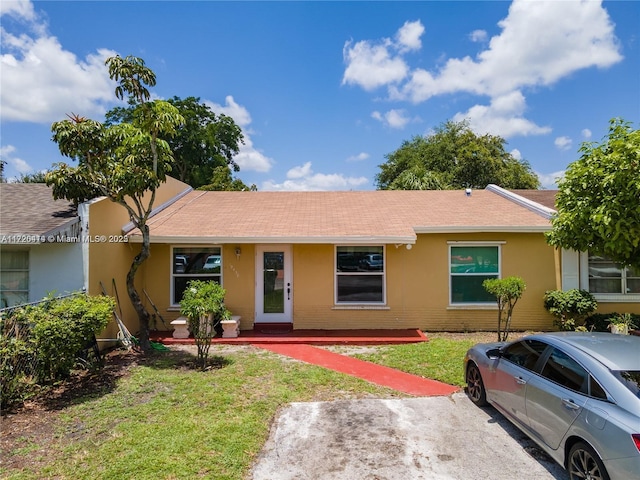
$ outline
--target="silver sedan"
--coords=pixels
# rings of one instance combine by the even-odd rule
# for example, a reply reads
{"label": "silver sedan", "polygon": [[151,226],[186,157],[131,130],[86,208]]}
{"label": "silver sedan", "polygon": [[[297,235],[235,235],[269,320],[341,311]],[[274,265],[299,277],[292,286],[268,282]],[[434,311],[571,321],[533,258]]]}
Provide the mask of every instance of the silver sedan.
{"label": "silver sedan", "polygon": [[640,479],[640,337],[605,333],[562,332],[531,335],[511,343],[479,344],[468,350],[464,361],[468,396],[478,407],[490,403],[533,440],[555,460],[567,470],[571,479],[606,480],[621,480]]}

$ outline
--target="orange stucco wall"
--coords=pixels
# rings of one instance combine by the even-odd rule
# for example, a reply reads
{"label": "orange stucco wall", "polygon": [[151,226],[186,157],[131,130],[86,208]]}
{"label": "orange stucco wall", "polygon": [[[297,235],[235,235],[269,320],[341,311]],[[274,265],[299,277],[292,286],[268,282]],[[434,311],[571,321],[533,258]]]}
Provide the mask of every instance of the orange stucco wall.
{"label": "orange stucco wall", "polygon": [[[403,246],[387,245],[385,249],[386,275],[386,304],[382,306],[340,306],[334,304],[334,246],[322,244],[297,244],[292,246],[293,262],[293,320],[295,329],[419,328],[426,330],[449,330],[453,331],[494,330],[497,324],[497,309],[492,305],[481,307],[449,307],[448,242],[473,241],[501,242],[502,264],[502,276],[519,275],[526,281],[527,289],[515,308],[512,328],[519,330],[544,330],[552,328],[552,317],[544,310],[542,300],[545,291],[556,288],[556,270],[554,250],[546,245],[542,234],[513,233],[507,234],[422,234],[410,251]],[[233,314],[242,316],[241,329],[253,328],[255,304],[255,245],[222,245],[223,273],[223,285],[227,292],[226,304]],[[179,316],[178,309],[170,305],[170,293],[171,245],[152,245],[152,258],[145,267],[140,280],[167,322]],[[242,252],[239,258],[233,253],[238,246]]]}
{"label": "orange stucco wall", "polygon": [[[91,202],[89,209],[88,231],[82,232],[83,236],[96,239],[103,235],[106,241],[94,241],[89,244],[88,273],[87,283],[88,293],[92,295],[98,295],[102,293],[101,283],[109,295],[118,296],[120,309],[127,328],[134,334],[138,331],[138,323],[137,316],[128,296],[126,286],[126,277],[135,256],[140,250],[140,244],[127,243],[122,240],[122,227],[129,222],[129,217],[125,208],[107,199],[99,199]],[[155,208],[190,187],[184,183],[169,177],[166,182],[156,191]],[[152,250],[152,258],[148,259],[140,268],[136,277],[136,285],[141,296],[143,296],[145,270],[154,260]],[[101,338],[114,338],[118,330],[115,322],[111,322],[105,331],[101,334]]]}

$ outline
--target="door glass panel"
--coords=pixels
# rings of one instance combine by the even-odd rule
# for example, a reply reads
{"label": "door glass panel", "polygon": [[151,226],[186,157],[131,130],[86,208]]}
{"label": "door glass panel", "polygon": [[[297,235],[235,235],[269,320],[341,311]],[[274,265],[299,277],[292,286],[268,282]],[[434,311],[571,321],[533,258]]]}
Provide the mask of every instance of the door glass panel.
{"label": "door glass panel", "polygon": [[263,257],[263,283],[264,287],[263,296],[263,313],[284,313],[285,298],[284,277],[284,252],[264,252]]}

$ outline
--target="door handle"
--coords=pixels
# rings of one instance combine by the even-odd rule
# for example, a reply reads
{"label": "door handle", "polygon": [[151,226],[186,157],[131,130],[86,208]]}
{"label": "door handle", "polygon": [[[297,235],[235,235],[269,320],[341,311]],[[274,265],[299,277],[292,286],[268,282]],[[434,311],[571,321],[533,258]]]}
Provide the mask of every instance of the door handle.
{"label": "door handle", "polygon": [[564,399],[563,397],[562,401],[563,405],[569,409],[574,410],[579,410],[581,407],[574,402],[573,400],[569,399]]}
{"label": "door handle", "polygon": [[521,377],[515,377],[515,380],[517,384],[521,385],[525,385],[527,382],[526,380]]}
{"label": "door handle", "polygon": [[290,300],[290,295],[291,291],[290,284],[289,282],[287,285],[287,300]]}

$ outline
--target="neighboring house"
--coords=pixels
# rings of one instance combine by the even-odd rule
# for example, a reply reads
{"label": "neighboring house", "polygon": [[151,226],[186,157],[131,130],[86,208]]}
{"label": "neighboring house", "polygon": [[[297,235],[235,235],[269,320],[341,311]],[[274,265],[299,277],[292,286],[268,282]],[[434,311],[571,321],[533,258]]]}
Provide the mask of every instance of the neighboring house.
{"label": "neighboring house", "polygon": [[[579,252],[563,249],[561,253],[561,289],[568,290],[576,288],[589,291],[597,299],[599,306],[598,311],[602,313],[616,312],[621,313],[640,313],[640,270],[631,268],[623,268],[608,258],[589,254],[589,252]],[[549,218],[555,211],[555,197],[558,190],[513,190],[515,202],[530,201],[548,209]]]}
{"label": "neighboring house", "polygon": [[[559,255],[546,242],[543,233],[551,228],[545,209],[533,202],[517,202],[498,187],[475,191],[246,192],[188,192],[153,216],[149,221],[151,236],[151,257],[140,271],[140,287],[147,291],[167,321],[179,316],[179,302],[189,280],[197,279],[218,281],[226,290],[226,304],[233,314],[242,316],[241,329],[250,329],[261,323],[291,323],[294,329],[422,328],[428,330],[495,330],[497,322],[496,301],[481,287],[484,279],[519,275],[528,286],[515,311],[513,329],[552,329],[552,317],[544,310],[542,298],[546,290],[560,288]],[[129,249],[141,242],[141,234],[130,226],[125,228]]]}
{"label": "neighboring house", "polygon": [[81,226],[80,218],[74,206],[65,200],[53,200],[52,190],[44,184],[24,183],[0,183],[0,308],[37,301],[52,293],[60,295],[80,290],[85,287],[81,243],[68,240],[79,235]]}

